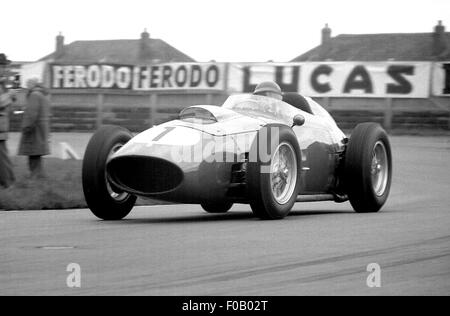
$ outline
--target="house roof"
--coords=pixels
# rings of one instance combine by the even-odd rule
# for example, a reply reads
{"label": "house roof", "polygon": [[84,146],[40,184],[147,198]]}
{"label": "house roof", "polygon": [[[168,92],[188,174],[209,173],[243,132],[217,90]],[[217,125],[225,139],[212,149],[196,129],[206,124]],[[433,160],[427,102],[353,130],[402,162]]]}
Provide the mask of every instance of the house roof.
{"label": "house roof", "polygon": [[309,61],[322,61],[326,60],[343,61],[383,61],[391,59],[402,61],[420,61],[443,60],[450,58],[450,32],[444,32],[442,36],[447,48],[443,53],[438,56],[433,56],[433,33],[401,33],[379,34],[342,34],[330,39],[328,43],[324,45],[320,45],[293,59],[292,62]]}
{"label": "house roof", "polygon": [[195,60],[162,40],[150,38],[146,39],[142,39],[109,40],[76,41],[64,46],[62,54],[58,54],[55,52],[40,59],[41,60],[53,60],[57,62],[68,63],[93,63],[93,62],[125,64],[135,64],[152,62],[191,62]]}

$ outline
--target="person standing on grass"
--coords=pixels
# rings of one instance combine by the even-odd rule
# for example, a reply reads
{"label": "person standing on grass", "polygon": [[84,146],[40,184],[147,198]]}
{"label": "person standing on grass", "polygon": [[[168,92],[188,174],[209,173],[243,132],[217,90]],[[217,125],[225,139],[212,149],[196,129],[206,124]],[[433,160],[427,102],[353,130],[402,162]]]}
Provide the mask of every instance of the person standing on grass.
{"label": "person standing on grass", "polygon": [[7,89],[5,85],[5,81],[0,80],[0,187],[8,188],[15,180],[12,164],[8,154],[8,150],[6,144],[8,138],[9,126],[9,108],[13,101],[13,100]]}
{"label": "person standing on grass", "polygon": [[27,81],[26,86],[28,90],[26,106],[22,123],[22,132],[18,154],[24,156],[28,156],[31,178],[44,178],[45,174],[43,169],[42,156],[50,154],[49,143],[50,125],[50,102],[48,98],[48,93],[44,86],[40,83],[36,77]]}

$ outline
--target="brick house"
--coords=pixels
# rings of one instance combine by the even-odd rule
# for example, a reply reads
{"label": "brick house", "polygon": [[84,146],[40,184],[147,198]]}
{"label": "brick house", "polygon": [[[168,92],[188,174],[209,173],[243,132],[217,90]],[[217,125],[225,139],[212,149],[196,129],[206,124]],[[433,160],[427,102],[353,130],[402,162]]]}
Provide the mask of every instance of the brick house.
{"label": "brick house", "polygon": [[160,39],[151,38],[147,30],[143,31],[139,39],[96,40],[83,40],[75,41],[69,44],[64,44],[64,36],[60,34],[56,37],[56,46],[54,52],[40,59],[40,61],[47,61],[65,63],[103,63],[126,64],[144,64],[152,62],[194,62],[195,60],[164,41]]}
{"label": "brick house", "polygon": [[322,30],[322,39],[320,45],[306,52],[291,60],[293,62],[316,61],[386,61],[390,60],[405,61],[429,61],[450,60],[450,32],[446,32],[441,20],[435,27],[433,32],[425,33],[398,33],[376,34],[343,34],[333,37],[331,35],[331,29],[326,25]]}

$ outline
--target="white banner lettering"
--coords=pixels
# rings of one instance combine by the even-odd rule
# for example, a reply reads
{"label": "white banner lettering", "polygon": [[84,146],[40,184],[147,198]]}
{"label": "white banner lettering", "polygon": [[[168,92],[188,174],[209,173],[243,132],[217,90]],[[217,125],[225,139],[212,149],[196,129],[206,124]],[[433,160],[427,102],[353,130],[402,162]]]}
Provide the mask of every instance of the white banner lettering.
{"label": "white banner lettering", "polygon": [[429,93],[430,69],[432,64],[425,62],[366,62],[362,63],[352,62],[337,62],[335,63],[306,63],[302,65],[300,90],[302,94],[314,97],[368,97],[391,98],[424,98],[428,97]]}
{"label": "white banner lettering", "polygon": [[228,85],[230,92],[252,92],[257,84],[262,81],[271,80],[277,82],[283,91],[298,92],[306,96],[319,97],[359,97],[426,98],[429,93],[430,70],[431,64],[427,62],[394,62],[363,62],[359,63],[353,62],[310,62],[302,63],[230,64]]}
{"label": "white banner lettering", "polygon": [[147,91],[148,90],[171,89],[224,90],[225,70],[225,65],[216,63],[172,63],[143,66],[91,64],[93,65],[65,65],[51,64],[51,88],[56,89],[84,89],[88,88],[95,89],[122,89]]}

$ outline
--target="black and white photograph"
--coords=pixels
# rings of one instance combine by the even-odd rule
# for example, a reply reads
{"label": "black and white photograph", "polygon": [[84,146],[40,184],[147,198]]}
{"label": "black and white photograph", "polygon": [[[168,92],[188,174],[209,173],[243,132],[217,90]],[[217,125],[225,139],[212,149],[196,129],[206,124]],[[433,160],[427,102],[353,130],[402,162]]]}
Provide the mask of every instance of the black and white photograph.
{"label": "black and white photograph", "polygon": [[297,0],[108,0],[50,1],[2,1],[0,23],[0,296],[149,296],[174,313],[280,312],[280,300],[307,296],[450,296],[450,0],[311,1]]}

